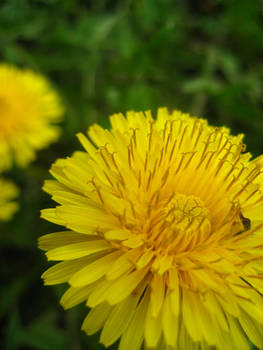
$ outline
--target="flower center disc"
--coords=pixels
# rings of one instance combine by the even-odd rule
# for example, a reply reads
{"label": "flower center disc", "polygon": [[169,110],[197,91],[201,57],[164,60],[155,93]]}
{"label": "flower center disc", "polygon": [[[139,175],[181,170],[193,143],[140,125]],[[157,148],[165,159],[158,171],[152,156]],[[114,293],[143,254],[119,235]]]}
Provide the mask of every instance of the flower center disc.
{"label": "flower center disc", "polygon": [[167,217],[167,221],[171,224],[173,229],[183,230],[188,232],[193,230],[197,231],[199,230],[205,233],[210,233],[211,225],[209,219],[209,213],[208,209],[206,209],[202,200],[194,196],[186,196],[182,194],[176,194],[169,204],[165,209]]}
{"label": "flower center disc", "polygon": [[176,193],[168,202],[164,203],[162,211],[157,211],[154,218],[159,217],[163,223],[161,226],[157,225],[155,227],[151,227],[151,231],[149,239],[154,247],[163,254],[176,255],[204,241],[211,234],[211,225],[209,211],[205,206],[203,201],[199,198],[192,195],[188,196]]}

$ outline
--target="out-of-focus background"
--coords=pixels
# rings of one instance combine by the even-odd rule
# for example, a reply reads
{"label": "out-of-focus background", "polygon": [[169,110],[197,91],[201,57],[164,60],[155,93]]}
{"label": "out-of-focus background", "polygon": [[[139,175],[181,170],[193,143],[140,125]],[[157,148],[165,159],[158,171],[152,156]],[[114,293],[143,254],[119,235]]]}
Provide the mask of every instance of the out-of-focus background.
{"label": "out-of-focus background", "polygon": [[56,225],[45,222],[38,217],[40,209],[55,205],[41,189],[44,179],[48,178],[50,165],[59,157],[64,157],[81,148],[74,135],[79,131],[85,132],[89,125],[96,122],[108,128],[108,116],[115,112],[130,110],[152,110],[154,114],[158,106],[167,106],[171,109],[179,109],[207,119],[213,124],[230,126],[234,133],[245,133],[249,151],[255,156],[263,152],[263,2],[256,0],[113,0],[1,0],[0,5],[0,60],[22,67],[28,67],[47,76],[61,95],[66,111],[61,139],[47,149],[38,152],[37,160],[24,170],[16,168],[5,174],[20,186],[21,194],[19,198],[20,210],[9,223],[0,224],[1,283],[0,288],[0,347],[6,350],[80,350],[84,349],[95,350],[104,349],[98,342],[98,336],[86,337],[79,328],[87,310],[83,305],[65,312],[59,304],[59,299],[66,286],[43,287],[40,276],[49,265],[44,255],[37,247],[37,238],[41,235],[60,230]]}

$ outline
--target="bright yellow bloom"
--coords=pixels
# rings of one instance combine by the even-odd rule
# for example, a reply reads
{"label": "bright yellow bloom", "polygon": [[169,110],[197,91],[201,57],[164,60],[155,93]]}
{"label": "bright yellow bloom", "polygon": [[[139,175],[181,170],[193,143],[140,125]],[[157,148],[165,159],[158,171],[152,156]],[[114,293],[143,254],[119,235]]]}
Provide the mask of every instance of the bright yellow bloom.
{"label": "bright yellow bloom", "polygon": [[170,350],[212,349],[229,350],[250,350],[248,338],[259,348],[263,349],[263,172],[263,156],[252,160],[242,141],[243,135],[231,136],[228,129],[209,126],[205,120],[191,117],[174,110],[170,115],[166,109],[159,109],[156,121],[149,112],[142,113],[128,112],[126,118],[121,114],[112,115],[110,132],[95,124],[89,129],[88,135],[93,144],[82,134],[77,135],[86,152],[77,152],[70,158],[57,160],[50,171],[57,180],[46,181],[44,188],[60,206],[42,211],[42,217],[57,224],[65,226],[69,230],[44,236],[40,240],[40,247],[45,250],[48,260],[62,260],[42,275],[47,285],[68,282],[70,286],[60,301],[66,309],[84,301],[92,309],[85,318],[82,328],[88,335],[102,329],[100,340],[107,347],[120,338],[119,350],[139,350],[143,342],[147,349]]}
{"label": "bright yellow bloom", "polygon": [[59,121],[63,112],[63,109],[58,96],[52,89],[47,80],[43,77],[29,70],[22,70],[2,63],[0,66],[0,170],[11,168],[13,157],[19,166],[24,167],[34,159],[36,150],[46,147],[51,142],[55,141],[59,135],[59,128],[51,124]]}
{"label": "bright yellow bloom", "polygon": [[12,201],[17,197],[19,192],[17,187],[10,181],[0,178],[0,221],[6,221],[11,219],[13,215],[18,209],[18,203]]}

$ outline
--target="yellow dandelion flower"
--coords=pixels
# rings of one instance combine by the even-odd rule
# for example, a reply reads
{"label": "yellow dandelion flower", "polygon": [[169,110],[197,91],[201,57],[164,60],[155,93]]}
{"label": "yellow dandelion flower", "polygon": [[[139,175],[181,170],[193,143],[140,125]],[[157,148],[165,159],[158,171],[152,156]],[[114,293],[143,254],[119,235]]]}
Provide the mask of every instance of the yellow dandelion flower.
{"label": "yellow dandelion flower", "polygon": [[11,219],[13,215],[18,209],[18,205],[17,203],[13,201],[18,195],[19,193],[18,189],[11,181],[0,178],[0,221],[6,221]]}
{"label": "yellow dandelion flower", "polygon": [[51,142],[55,141],[59,135],[59,131],[58,127],[51,124],[59,121],[63,112],[63,109],[58,96],[52,89],[47,80],[43,77],[29,70],[24,70],[4,64],[0,64],[0,161],[0,170],[11,168],[13,157],[19,166],[24,167],[34,159],[36,150],[46,147]]}
{"label": "yellow dandelion flower", "polygon": [[62,261],[53,266],[42,275],[46,285],[68,282],[70,286],[61,299],[61,303],[66,309],[84,301],[91,309],[81,327],[88,335],[102,329],[100,340],[106,347],[120,339],[119,350],[139,350],[144,343],[145,348],[162,350],[217,349],[223,350],[250,349],[249,340],[262,350],[263,346],[263,203],[263,156],[252,160],[242,141],[243,135],[231,136],[228,128],[209,126],[206,120],[191,117],[176,111],[170,113],[164,108],[158,111],[157,120],[153,119],[150,112],[141,113],[128,112],[126,118],[121,114],[111,116],[111,130],[106,130],[97,125],[92,126],[88,132],[90,140],[81,134],[77,135],[86,152],[77,152],[71,157],[59,160],[52,166],[51,173],[56,180],[47,180],[44,188],[60,206],[42,211],[42,218],[66,227],[66,231],[46,235],[40,238],[40,247],[45,250],[48,260]]}

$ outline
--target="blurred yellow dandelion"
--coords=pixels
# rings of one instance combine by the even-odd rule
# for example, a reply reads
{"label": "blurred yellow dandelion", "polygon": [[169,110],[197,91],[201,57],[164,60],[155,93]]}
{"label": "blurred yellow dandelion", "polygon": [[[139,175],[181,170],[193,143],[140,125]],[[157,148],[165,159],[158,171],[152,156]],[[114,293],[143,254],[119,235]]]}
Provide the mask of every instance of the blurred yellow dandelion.
{"label": "blurred yellow dandelion", "polygon": [[248,339],[262,350],[263,344],[263,195],[263,156],[252,160],[242,141],[243,135],[231,136],[229,129],[209,126],[206,120],[190,117],[177,111],[170,113],[164,108],[158,111],[157,119],[153,120],[150,112],[140,113],[128,112],[126,118],[121,114],[112,115],[110,132],[95,124],[89,129],[88,135],[93,144],[82,134],[77,135],[86,152],[77,152],[70,158],[58,160],[52,167],[51,172],[55,179],[46,181],[44,188],[60,206],[42,211],[42,218],[66,227],[66,231],[46,235],[40,238],[40,247],[46,251],[47,259],[62,261],[45,272],[42,277],[47,285],[68,282],[70,286],[61,299],[61,303],[66,309],[84,301],[91,309],[81,327],[88,335],[102,329],[100,340],[107,347],[120,338],[119,350],[139,350],[143,343],[147,349],[184,350],[195,349],[250,350]]}
{"label": "blurred yellow dandelion", "polygon": [[47,80],[43,77],[29,70],[24,70],[11,66],[2,63],[0,66],[0,171],[11,167],[13,157],[18,165],[24,167],[34,159],[36,150],[46,147],[51,142],[56,140],[59,135],[59,128],[51,124],[59,121],[63,112],[63,109],[58,96],[52,89]]}
{"label": "blurred yellow dandelion", "polygon": [[18,209],[18,205],[17,203],[13,201],[18,195],[19,193],[18,189],[11,181],[0,178],[0,221],[6,221],[11,219],[13,215]]}

